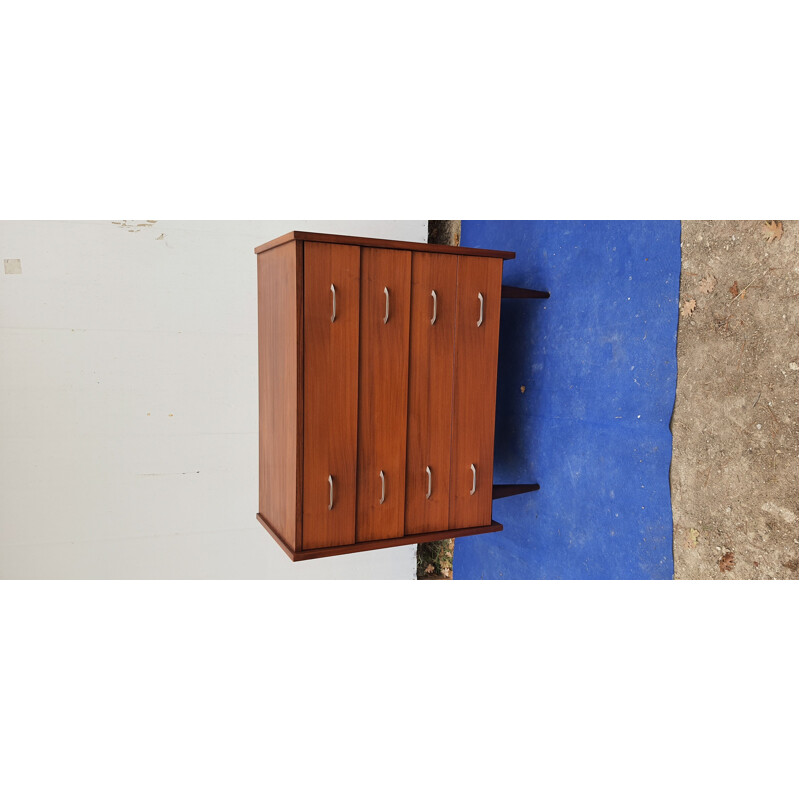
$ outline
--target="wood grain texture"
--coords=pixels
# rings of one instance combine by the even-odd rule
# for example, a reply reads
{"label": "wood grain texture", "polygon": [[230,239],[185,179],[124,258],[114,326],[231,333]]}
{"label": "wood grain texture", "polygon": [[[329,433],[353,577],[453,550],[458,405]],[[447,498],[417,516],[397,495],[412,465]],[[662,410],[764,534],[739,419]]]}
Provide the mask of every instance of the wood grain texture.
{"label": "wood grain texture", "polygon": [[270,527],[268,523],[260,514],[255,515],[259,522],[270,534],[276,542],[293,561],[300,561],[331,556],[342,555],[392,547],[418,544],[434,541],[499,531],[504,530],[502,525],[492,520],[489,525],[464,529],[440,531],[391,539],[374,540],[347,545],[315,549],[298,552],[291,549],[275,533]]}
{"label": "wood grain texture", "polygon": [[300,548],[297,536],[298,434],[298,361],[299,355],[296,257],[298,244],[291,242],[280,247],[260,254],[257,262],[259,391],[259,511],[290,548]]}
{"label": "wood grain texture", "polygon": [[[450,528],[460,528],[486,525],[491,520],[496,389],[502,271],[502,260],[460,255],[458,267],[457,304],[456,318],[453,423],[451,459]],[[484,297],[483,324],[478,328],[480,310],[479,291]],[[476,491],[472,495],[473,482],[472,463],[476,469]]]}
{"label": "wood grain texture", "polygon": [[508,286],[502,286],[501,298],[506,299],[547,299],[551,297],[549,291],[541,290],[533,290],[525,288]]}
{"label": "wood grain texture", "polygon": [[[378,248],[361,248],[360,343],[359,366],[357,542],[402,537],[404,513],[410,304],[411,252]],[[381,503],[381,470],[384,474],[385,502]],[[386,323],[386,290],[389,297],[389,314]]]}
{"label": "wood grain texture", "polygon": [[297,367],[297,455],[296,478],[296,530],[295,537],[296,549],[302,550],[303,546],[302,534],[303,530],[303,503],[304,493],[303,489],[304,471],[304,359],[305,324],[304,281],[305,274],[304,261],[304,253],[305,247],[303,242],[297,241],[296,246],[296,291],[295,300],[297,311],[297,348],[298,352]]}
{"label": "wood grain texture", "polygon": [[[500,305],[502,269],[503,251],[472,251],[468,256],[463,249],[294,232],[258,250],[259,441],[259,520],[294,561],[501,530],[491,519],[492,499],[539,487],[492,487],[495,408]],[[527,297],[543,294],[511,289],[509,296]],[[329,510],[329,474],[334,480],[333,508]],[[484,296],[483,322],[479,328],[479,291]],[[332,283],[336,288],[336,318],[332,321]],[[472,463],[477,469],[476,491],[472,495]],[[385,502],[380,503],[382,470],[385,478]],[[434,290],[436,294],[436,323],[431,324]],[[389,318],[385,324],[386,287],[389,291]],[[430,500],[426,467],[432,470]]]}
{"label": "wood grain texture", "polygon": [[[303,549],[342,545],[355,542],[359,319],[359,251],[357,247],[306,242],[304,246],[304,318]],[[332,300],[331,283],[336,288],[336,319],[331,322]],[[333,479],[333,509],[329,510],[329,474]]]}
{"label": "wood grain texture", "polygon": [[[405,531],[407,535],[445,530],[449,523],[451,434],[453,387],[454,330],[456,311],[457,256],[432,253],[413,253],[412,260],[411,316],[405,513]],[[436,321],[432,325],[433,302],[432,291],[436,292]],[[427,467],[431,468],[431,496],[427,499],[428,483]]]}
{"label": "wood grain texture", "polygon": [[457,254],[466,254],[505,259],[514,259],[515,253],[511,251],[502,251],[423,243],[349,236],[298,231],[293,231],[255,248],[257,254],[278,246],[292,240],[317,242],[389,249],[400,249],[418,252],[428,252]]}

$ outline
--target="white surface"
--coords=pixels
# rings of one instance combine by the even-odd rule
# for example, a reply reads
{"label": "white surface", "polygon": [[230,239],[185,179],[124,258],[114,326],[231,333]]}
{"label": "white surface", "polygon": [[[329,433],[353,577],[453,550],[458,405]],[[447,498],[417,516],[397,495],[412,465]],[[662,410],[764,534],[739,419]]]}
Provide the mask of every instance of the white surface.
{"label": "white surface", "polygon": [[101,222],[0,222],[0,258],[21,260],[21,274],[0,274],[0,578],[414,578],[414,546],[292,564],[255,519],[258,493],[258,454],[256,246],[293,229],[426,241],[427,221],[271,222],[159,222],[139,227]]}

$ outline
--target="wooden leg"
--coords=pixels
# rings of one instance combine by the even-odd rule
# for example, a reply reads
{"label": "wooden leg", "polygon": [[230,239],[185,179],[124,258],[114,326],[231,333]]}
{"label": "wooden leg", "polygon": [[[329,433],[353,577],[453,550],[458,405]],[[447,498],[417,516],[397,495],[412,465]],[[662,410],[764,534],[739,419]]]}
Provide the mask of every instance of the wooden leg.
{"label": "wooden leg", "polygon": [[541,291],[502,285],[501,298],[520,299],[527,299],[531,298],[538,299],[546,299],[550,297],[550,293],[546,291]]}
{"label": "wooden leg", "polygon": [[540,489],[540,485],[535,483],[533,484],[502,485],[494,484],[492,496],[493,500],[524,493],[536,491]]}
{"label": "wooden leg", "polygon": [[[499,499],[519,494],[532,492],[541,489],[538,483],[532,484],[497,484],[493,485],[492,499]],[[501,298],[518,299],[546,299],[550,297],[549,292],[502,285]]]}

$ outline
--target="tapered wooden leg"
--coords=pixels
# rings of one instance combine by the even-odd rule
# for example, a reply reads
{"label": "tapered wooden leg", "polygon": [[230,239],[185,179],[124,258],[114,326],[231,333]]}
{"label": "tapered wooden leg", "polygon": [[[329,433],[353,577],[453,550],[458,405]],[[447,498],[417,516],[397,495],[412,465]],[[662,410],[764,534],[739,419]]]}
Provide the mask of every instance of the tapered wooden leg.
{"label": "tapered wooden leg", "polygon": [[497,484],[493,485],[493,491],[492,496],[493,500],[524,493],[536,491],[540,489],[539,484],[533,484],[499,485]]}
{"label": "tapered wooden leg", "polygon": [[518,299],[546,299],[550,297],[550,293],[546,291],[542,291],[522,288],[502,285],[501,298]]}
{"label": "tapered wooden leg", "polygon": [[[541,489],[538,483],[532,484],[493,484],[492,500],[535,491]],[[534,290],[503,285],[501,292],[501,298],[516,299],[545,299],[550,298],[551,294],[547,291]]]}

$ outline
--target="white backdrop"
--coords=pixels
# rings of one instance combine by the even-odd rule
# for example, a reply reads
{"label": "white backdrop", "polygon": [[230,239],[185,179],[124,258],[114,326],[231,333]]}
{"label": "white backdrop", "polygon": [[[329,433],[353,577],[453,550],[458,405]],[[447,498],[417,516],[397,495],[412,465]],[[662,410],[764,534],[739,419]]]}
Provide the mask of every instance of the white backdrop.
{"label": "white backdrop", "polygon": [[414,578],[416,549],[412,546],[292,564],[257,522],[258,450],[256,257],[252,248],[293,229],[420,241],[427,240],[427,221],[139,222],[0,222],[0,409],[0,578]]}

